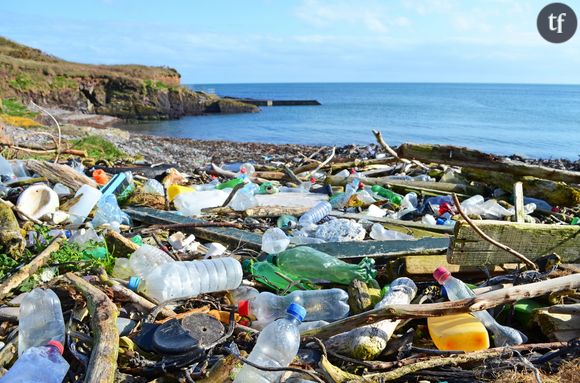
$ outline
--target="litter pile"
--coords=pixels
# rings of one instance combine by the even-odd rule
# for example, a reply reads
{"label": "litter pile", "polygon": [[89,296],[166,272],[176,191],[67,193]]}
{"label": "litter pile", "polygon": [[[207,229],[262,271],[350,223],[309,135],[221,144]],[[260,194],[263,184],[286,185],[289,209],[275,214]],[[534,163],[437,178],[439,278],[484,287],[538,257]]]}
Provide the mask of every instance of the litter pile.
{"label": "litter pile", "polygon": [[126,163],[110,164],[65,157],[58,162],[0,159],[0,340],[1,382],[266,382],[507,381],[572,381],[580,376],[580,266],[580,173],[522,162],[453,146],[403,144],[395,151],[374,131],[380,149],[361,159],[344,149],[324,148],[293,163],[265,157],[260,163],[209,164],[188,174],[172,166]]}

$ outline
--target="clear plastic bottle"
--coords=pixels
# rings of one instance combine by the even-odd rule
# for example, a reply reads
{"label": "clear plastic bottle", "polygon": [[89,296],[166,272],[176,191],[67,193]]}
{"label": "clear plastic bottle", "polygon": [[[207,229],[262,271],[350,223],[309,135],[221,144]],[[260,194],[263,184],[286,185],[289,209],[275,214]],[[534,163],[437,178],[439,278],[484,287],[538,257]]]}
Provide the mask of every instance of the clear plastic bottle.
{"label": "clear plastic bottle", "polygon": [[[486,328],[494,334],[494,342],[497,347],[516,345],[521,344],[527,341],[527,337],[515,329],[507,326],[500,325],[496,321],[486,310],[472,313],[483,323]],[[434,279],[445,288],[447,295],[450,300],[459,300],[467,298],[475,297],[473,291],[466,286],[461,280],[454,278],[448,270],[444,267],[440,266],[433,273]]]}
{"label": "clear plastic bottle", "polygon": [[374,223],[371,228],[370,237],[375,240],[385,241],[388,240],[416,240],[413,236],[393,230],[389,230],[384,228],[382,224]]}
{"label": "clear plastic bottle", "polygon": [[[299,326],[306,314],[306,310],[298,304],[292,303],[288,308],[286,312],[286,316],[271,323],[262,330],[259,335],[256,344],[248,357],[249,361],[264,367],[286,367],[290,364],[297,354],[300,344],[300,339]],[[270,372],[256,369],[246,363],[235,378],[234,383],[269,383],[276,382],[282,376],[283,372]]]}
{"label": "clear plastic bottle", "polygon": [[176,262],[169,255],[157,247],[146,244],[144,244],[135,251],[129,258],[129,265],[135,275],[141,278],[146,278],[146,275],[153,271],[156,267],[169,262]]}
{"label": "clear plastic bottle", "polygon": [[165,195],[165,191],[163,186],[160,182],[155,179],[148,179],[145,183],[142,190],[145,193],[164,196]]}
{"label": "clear plastic bottle", "polygon": [[102,194],[100,190],[94,188],[89,185],[84,185],[76,192],[75,197],[81,196],[78,202],[70,208],[68,212],[70,216],[70,222],[74,225],[79,225],[83,223],[93,208],[101,198]]}
{"label": "clear plastic bottle", "polygon": [[176,209],[186,216],[192,216],[201,215],[201,209],[219,206],[223,205],[223,204],[229,195],[229,193],[219,190],[210,190],[206,191],[195,191],[185,192],[177,195],[173,201]]}
{"label": "clear plastic bottle", "polygon": [[303,227],[307,228],[311,228],[315,225],[332,211],[332,207],[330,203],[326,201],[321,201],[316,205],[299,218],[299,224]]}
{"label": "clear plastic bottle", "polygon": [[101,198],[97,204],[97,208],[92,222],[92,226],[96,228],[106,224],[112,230],[118,232],[120,231],[120,225],[123,224],[130,225],[131,221],[128,215],[122,211],[118,204],[117,199],[115,195],[110,194]]}
{"label": "clear plastic bottle", "polygon": [[52,340],[64,343],[65,337],[65,326],[60,301],[56,294],[50,289],[44,290],[40,288],[36,288],[24,297],[20,306],[19,317],[18,352],[20,356],[28,349],[32,347],[45,345]]}
{"label": "clear plastic bottle", "polygon": [[287,307],[292,303],[296,303],[302,306],[306,309],[307,313],[304,319],[308,321],[315,321],[320,320],[335,321],[344,318],[348,315],[350,308],[347,301],[349,297],[347,292],[341,289],[334,288],[332,289],[301,291],[295,291],[285,296],[280,296],[267,292],[262,292],[252,300],[241,301],[238,306],[240,315],[245,316],[254,316],[259,322],[270,322],[275,320],[283,315]]}
{"label": "clear plastic bottle", "polygon": [[53,339],[44,346],[34,347],[30,348],[24,353],[18,359],[5,375],[0,378],[0,383],[61,383],[64,379],[69,368],[69,364],[62,356],[64,349],[63,344]]}
{"label": "clear plastic bottle", "polygon": [[250,301],[256,298],[260,293],[258,290],[250,286],[242,285],[237,288],[229,291],[228,292],[228,296],[232,304],[238,304],[243,301]]}
{"label": "clear plastic bottle", "polygon": [[262,237],[262,241],[261,250],[269,254],[274,254],[279,253],[283,251],[287,248],[290,243],[289,239],[286,235],[279,227],[267,229]]}
{"label": "clear plastic bottle", "polygon": [[16,178],[15,174],[9,161],[5,159],[1,154],[0,156],[0,172],[1,182],[5,182],[15,180]]}
{"label": "clear plastic bottle", "polygon": [[237,192],[232,199],[229,205],[233,210],[238,211],[244,211],[247,209],[254,207],[258,205],[255,195],[259,189],[257,185],[253,183],[247,183],[244,187]]}
{"label": "clear plastic bottle", "polygon": [[230,290],[234,289],[240,286],[243,274],[240,262],[230,256],[208,260],[171,262],[160,265],[146,275],[142,288],[145,293],[161,302],[172,299],[193,297],[199,294]]}

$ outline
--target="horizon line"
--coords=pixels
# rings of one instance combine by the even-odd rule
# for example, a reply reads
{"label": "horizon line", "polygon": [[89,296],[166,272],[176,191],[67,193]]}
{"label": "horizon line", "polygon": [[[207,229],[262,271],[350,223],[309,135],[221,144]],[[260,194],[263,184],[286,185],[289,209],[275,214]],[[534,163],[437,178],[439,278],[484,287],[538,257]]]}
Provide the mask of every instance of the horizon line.
{"label": "horizon line", "polygon": [[278,85],[301,84],[422,84],[445,85],[528,85],[551,86],[580,86],[580,83],[552,83],[516,82],[476,82],[432,81],[287,81],[280,82],[200,82],[190,83],[183,82],[180,84],[184,86],[195,85]]}

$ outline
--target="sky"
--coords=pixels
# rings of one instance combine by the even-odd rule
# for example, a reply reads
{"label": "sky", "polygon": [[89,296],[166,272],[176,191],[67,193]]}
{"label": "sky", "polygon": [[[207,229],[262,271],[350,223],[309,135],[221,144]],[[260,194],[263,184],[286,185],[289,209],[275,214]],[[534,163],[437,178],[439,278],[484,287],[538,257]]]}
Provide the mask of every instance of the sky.
{"label": "sky", "polygon": [[[280,82],[464,82],[487,83],[580,83],[580,31],[565,44],[551,44],[542,39],[535,28],[538,12],[551,1],[523,0],[213,0],[209,1],[165,0],[23,0],[13,1],[1,0],[0,5],[0,35],[37,48],[66,60],[98,64],[125,64],[166,65],[177,69],[182,75],[183,84]],[[567,4],[580,16],[580,0],[566,0]]]}

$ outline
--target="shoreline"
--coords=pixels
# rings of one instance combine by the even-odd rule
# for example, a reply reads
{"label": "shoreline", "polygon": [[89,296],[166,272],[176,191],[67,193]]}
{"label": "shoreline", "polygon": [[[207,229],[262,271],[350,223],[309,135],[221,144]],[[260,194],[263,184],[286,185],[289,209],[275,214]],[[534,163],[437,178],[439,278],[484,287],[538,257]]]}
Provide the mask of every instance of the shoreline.
{"label": "shoreline", "polygon": [[[152,164],[163,163],[172,164],[186,172],[192,172],[197,168],[213,163],[220,164],[235,162],[273,163],[278,162],[290,163],[301,161],[306,157],[312,156],[313,160],[324,161],[333,146],[323,145],[277,144],[254,142],[242,142],[222,140],[206,140],[152,135],[134,132],[117,127],[95,127],[66,124],[61,126],[63,139],[70,141],[93,135],[101,136],[115,145],[131,157],[144,160]],[[4,134],[10,137],[24,137],[18,143],[37,145],[50,145],[54,141],[43,134],[35,134],[35,131],[49,132],[57,137],[58,133],[57,127],[22,128],[5,124]],[[355,158],[366,159],[373,158],[384,151],[373,140],[369,131],[369,143],[365,145],[345,145],[336,147],[336,158]],[[523,158],[516,155],[507,156],[497,155],[500,157],[553,168],[580,171],[580,160],[560,159]]]}

